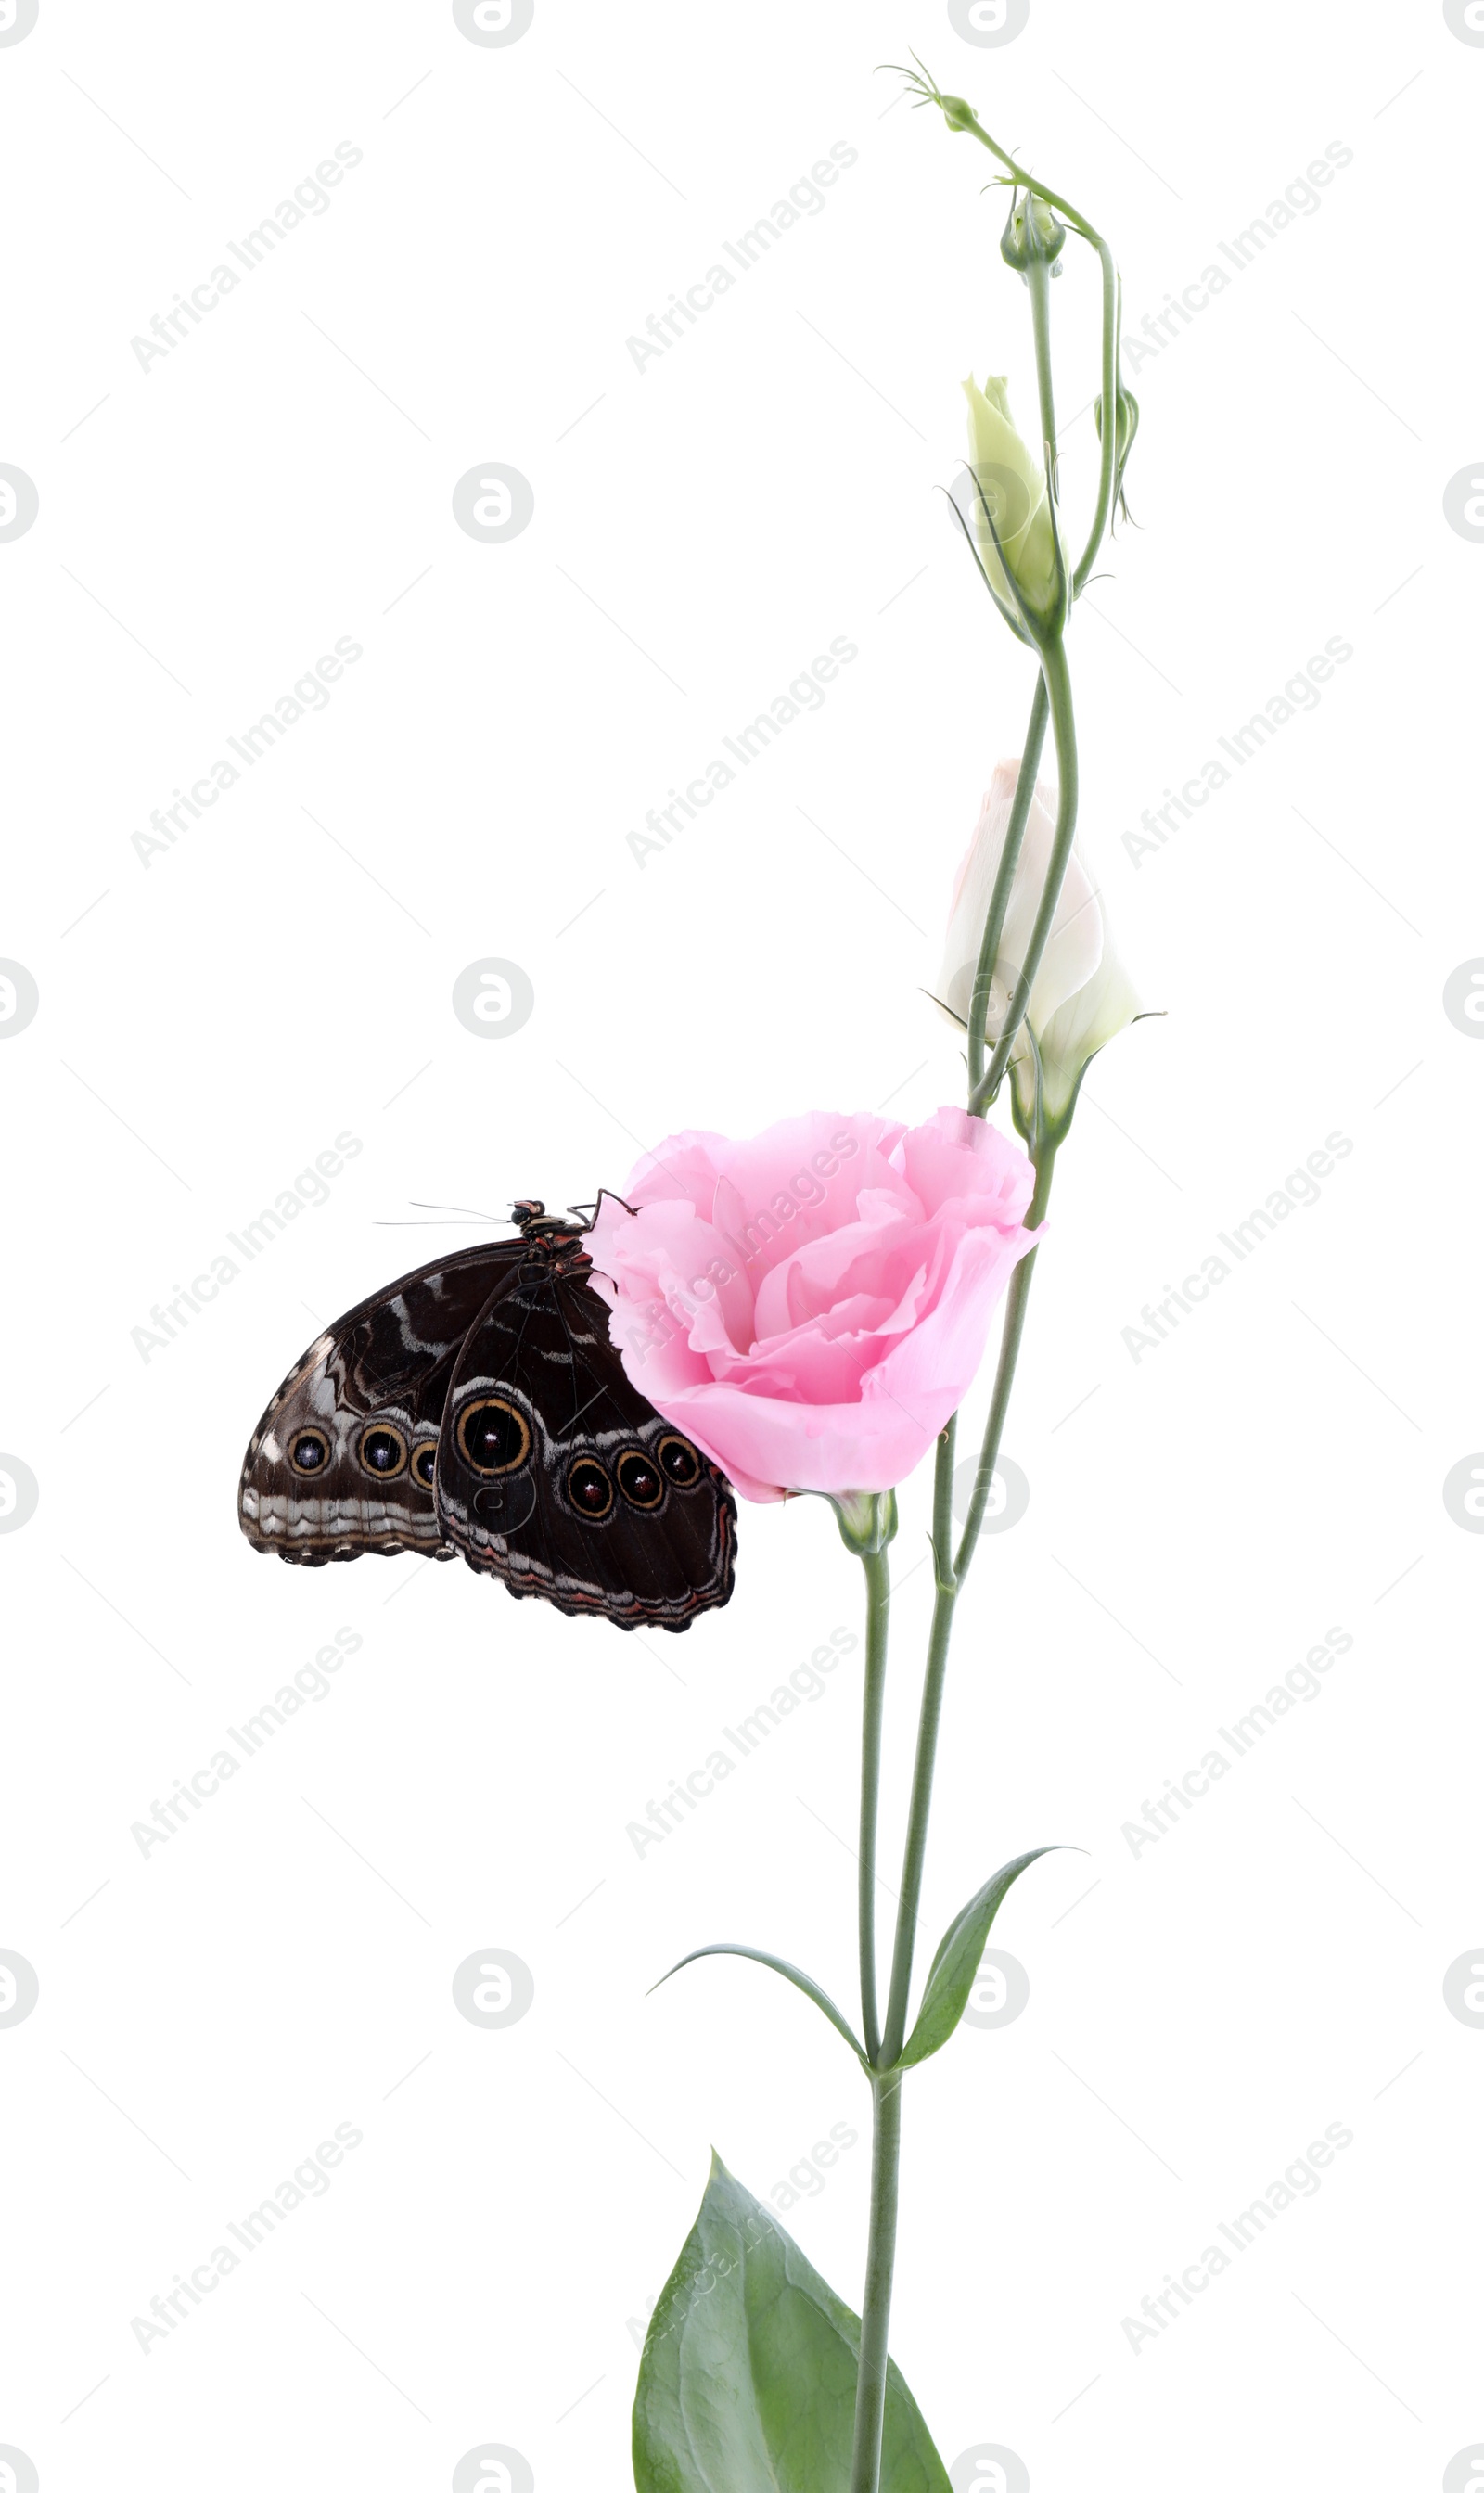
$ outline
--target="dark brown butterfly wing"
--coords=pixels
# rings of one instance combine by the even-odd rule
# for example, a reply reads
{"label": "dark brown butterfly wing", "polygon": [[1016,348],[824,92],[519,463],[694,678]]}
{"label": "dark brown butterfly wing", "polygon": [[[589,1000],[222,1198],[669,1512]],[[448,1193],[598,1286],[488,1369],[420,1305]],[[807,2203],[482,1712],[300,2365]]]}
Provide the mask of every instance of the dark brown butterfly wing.
{"label": "dark brown butterfly wing", "polygon": [[697,1611],[728,1601],[733,1579],[737,1510],[726,1478],[636,1392],[609,1339],[607,1305],[579,1274],[552,1272],[534,1261],[488,1304],[462,1348],[450,1385],[437,1461],[437,1501],[442,1533],[477,1571],[497,1573],[515,1596],[539,1595],[568,1613],[598,1612],[625,1629],[651,1624],[681,1631]]}
{"label": "dark brown butterfly wing", "polygon": [[310,1566],[411,1548],[443,1559],[455,1554],[439,1525],[433,1490],[433,1463],[447,1394],[461,1345],[499,1283],[515,1279],[526,1247],[519,1239],[481,1246],[417,1269],[350,1310],[311,1344],[272,1399],[251,1439],[241,1474],[238,1519],[254,1547]]}

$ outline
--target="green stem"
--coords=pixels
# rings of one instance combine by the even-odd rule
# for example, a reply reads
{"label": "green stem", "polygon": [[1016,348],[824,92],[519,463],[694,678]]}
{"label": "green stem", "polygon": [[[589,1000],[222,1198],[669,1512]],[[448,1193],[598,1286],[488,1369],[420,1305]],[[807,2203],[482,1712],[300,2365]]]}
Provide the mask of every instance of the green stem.
{"label": "green stem", "polygon": [[967,1047],[971,1096],[978,1091],[984,1073],[984,1034],[997,963],[998,950],[1032,802],[1048,714],[1045,676],[1038,673],[1015,796],[984,932],[970,1006]]}
{"label": "green stem", "polygon": [[[899,2073],[891,2073],[904,2041],[945,1682],[956,1599],[983,1516],[1020,1345],[1034,1249],[1017,1266],[1010,1290],[994,1392],[968,1523],[955,1559],[952,1544],[952,1505],[956,1422],[952,1420],[938,1439],[934,1473],[933,1549],[936,1593],[921,1710],[886,2025],[876,2058],[882,2073],[874,2078],[871,2200],[850,2493],[877,2493],[897,2215],[900,2135]],[[1027,1224],[1041,1219],[1049,1188],[1055,1149],[1047,1148],[1039,1168]]]}
{"label": "green stem", "polygon": [[[901,2073],[893,2071],[904,2045],[946,1675],[957,1594],[973,1555],[993,1476],[1018,1356],[1036,1253],[1034,1249],[1018,1263],[1010,1284],[994,1386],[965,1529],[954,1552],[952,1513],[955,1422],[940,1432],[935,1460],[932,1545],[935,1595],[921,1707],[886,2018],[878,2040],[874,1926],[875,1859],[888,1591],[867,1567],[868,1602],[862,1794],[860,1907],[863,2014],[867,2055],[874,2064],[871,2201],[861,2331],[850,2493],[879,2493],[899,2183]],[[1075,830],[1079,780],[1070,679],[1060,627],[1039,644],[1041,666],[1011,817],[978,960],[968,1029],[970,1112],[982,1116],[999,1088],[1046,947]],[[1058,766],[1058,815],[1046,879],[1006,1019],[987,1067],[984,1065],[986,1008],[1049,714]],[[1098,250],[1104,270],[1104,436],[1098,505],[1091,535],[1070,587],[1080,589],[1107,522],[1116,471],[1118,313],[1116,271],[1104,241],[1047,186],[1030,180],[975,122],[973,132],[1033,192],[1065,214]],[[1032,299],[1042,432],[1054,499],[1056,442],[1049,338],[1049,269],[1036,262],[1027,273]],[[1037,1174],[1026,1225],[1043,1218],[1054,1167],[1055,1144],[1042,1133],[1032,1151]]]}
{"label": "green stem", "polygon": [[[982,942],[970,1015],[970,1114],[983,1115],[1002,1082],[1049,937],[1075,831],[1078,791],[1077,759],[1070,677],[1060,627],[1039,643],[1041,669],[1007,840]],[[1035,775],[1048,709],[1052,723],[1058,768],[1058,812],[1050,861],[1027,949],[989,1065],[983,1066],[983,1035],[1004,920],[1035,785]],[[1049,310],[1051,272],[1044,259],[1033,259],[1025,271],[1031,301],[1041,425],[1053,517],[1060,544],[1060,521],[1055,509],[1056,436]],[[1116,370],[1116,332],[1109,333],[1105,302],[1105,372],[1110,352]]]}
{"label": "green stem", "polygon": [[865,1661],[863,1681],[859,1866],[859,1935],[863,2034],[867,2055],[874,2060],[880,2044],[877,1983],[875,1909],[877,1834],[883,1717],[891,1595],[890,1560],[886,1549],[863,1557],[867,1598]]}
{"label": "green stem", "polygon": [[[967,120],[954,120],[952,127],[966,130],[1010,171],[1015,183],[1055,209],[1097,251],[1102,268],[1103,295],[1102,388],[1104,414],[1098,498],[1093,526],[1071,585],[1074,598],[1081,592],[1102,541],[1110,512],[1116,469],[1117,442],[1116,407],[1121,308],[1116,266],[1110,249],[1097,229],[1059,194],[1028,172],[985,132],[972,113]],[[945,100],[930,83],[921,90],[924,98],[942,105]]]}
{"label": "green stem", "polygon": [[[1039,1249],[1034,1247],[1016,1266],[1009,1289],[996,1375],[970,1505],[954,1561],[954,1575],[960,1585],[973,1557],[997,1462],[1005,1419],[1018,1357],[1033,1272]],[[1025,1224],[1033,1228],[1044,1218],[1054,1168],[1055,1146],[1046,1145],[1037,1167],[1036,1183]]]}
{"label": "green stem", "polygon": [[894,1940],[891,1985],[880,2057],[882,2065],[889,2068],[899,2056],[905,2036],[914,1946],[920,1904],[943,1691],[957,1586],[952,1548],[952,1493],[956,1423],[951,1423],[938,1439],[935,1468],[933,1547],[936,1591],[922,1701]]}
{"label": "green stem", "polygon": [[[984,1033],[999,946],[1031,806],[1049,708],[1045,660],[1035,690],[1012,811],[983,935],[970,1006],[968,1036],[971,1112],[983,1114],[994,1086],[985,1088],[983,1102],[978,1096],[984,1083]],[[1050,353],[1049,304],[1050,271],[1044,260],[1034,260],[1026,272],[1031,300],[1044,456],[1053,501],[1056,454],[1054,394]]]}
{"label": "green stem", "polygon": [[1049,937],[1075,831],[1078,796],[1077,757],[1070,680],[1063,642],[1059,635],[1048,639],[1041,653],[1043,679],[1049,705],[1058,766],[1058,813],[1050,860],[1024,964],[1020,970],[1002,1031],[987,1068],[971,1091],[970,1113],[981,1114],[997,1092],[1022,1020]]}
{"label": "green stem", "polygon": [[[866,2270],[863,2298],[850,2493],[878,2493],[881,2442],[897,2212],[901,2076],[889,2068],[899,2053],[905,2023],[905,2000],[926,1828],[926,1799],[921,1796],[926,1742],[926,1786],[930,1789],[937,1717],[953,1606],[952,1500],[955,1422],[951,1420],[938,1438],[934,1484],[933,1550],[938,1590],[921,1726],[908,1848],[913,1856],[912,1826],[921,1824],[914,1868],[904,1871],[886,2033],[871,2054],[884,2069],[872,2077],[873,2106],[872,2178]],[[937,1691],[929,1730],[929,1690]],[[901,1971],[909,1892],[905,1971]]]}
{"label": "green stem", "polygon": [[850,2493],[878,2493],[888,2365],[888,2344],[896,2237],[901,2118],[900,2073],[873,2078],[871,2194],[866,2279],[863,2302]]}
{"label": "green stem", "polygon": [[939,1591],[953,1591],[955,1581],[955,1572],[953,1564],[952,1501],[956,1433],[956,1415],[953,1415],[940,1434],[935,1464],[933,1519],[931,1541],[936,1586]]}
{"label": "green stem", "polygon": [[1072,597],[1079,596],[1100,548],[1109,518],[1116,476],[1119,338],[1121,311],[1117,269],[1109,247],[1100,238],[1088,236],[1095,241],[1102,268],[1103,294],[1102,373],[1102,434],[1098,497],[1089,536],[1073,577]]}
{"label": "green stem", "polygon": [[1044,459],[1051,485],[1054,503],[1057,449],[1052,371],[1050,353],[1050,268],[1043,258],[1033,256],[1024,274],[1030,294]]}
{"label": "green stem", "polygon": [[1086,219],[1063,196],[1024,168],[985,132],[976,117],[962,126],[1010,170],[1015,183],[1044,200],[1067,220],[1072,226],[1097,248],[1103,240]]}

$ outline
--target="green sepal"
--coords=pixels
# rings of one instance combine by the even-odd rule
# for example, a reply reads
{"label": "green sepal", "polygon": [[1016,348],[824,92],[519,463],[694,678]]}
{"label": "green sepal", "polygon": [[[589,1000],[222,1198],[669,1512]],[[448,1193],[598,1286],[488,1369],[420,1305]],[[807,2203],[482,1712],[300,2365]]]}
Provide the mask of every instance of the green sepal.
{"label": "green sepal", "polygon": [[1023,206],[1018,186],[1013,186],[1011,209],[1000,246],[1001,255],[1008,266],[1024,276],[1034,260],[1049,265],[1053,276],[1060,273],[1060,260],[1067,239],[1067,228],[1048,206],[1027,191]]}
{"label": "green sepal", "polygon": [[843,1545],[855,1555],[862,1558],[878,1555],[893,1540],[897,1527],[897,1506],[893,1487],[881,1492],[856,1491],[821,1492],[833,1510]]}
{"label": "green sepal", "polygon": [[[636,2493],[849,2493],[861,2321],[815,2271],[796,2242],[713,2154],[710,2179],[695,2225],[653,2312],[643,2353],[633,2413],[633,2463]],[[950,2478],[896,2364],[889,2360],[880,2478],[881,2493],[951,2493]]]}

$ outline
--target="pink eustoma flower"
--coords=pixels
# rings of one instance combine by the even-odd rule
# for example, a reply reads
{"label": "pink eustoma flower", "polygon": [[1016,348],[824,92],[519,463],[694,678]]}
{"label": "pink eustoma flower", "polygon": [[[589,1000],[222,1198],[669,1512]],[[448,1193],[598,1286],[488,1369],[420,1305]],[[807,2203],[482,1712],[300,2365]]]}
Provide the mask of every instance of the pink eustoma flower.
{"label": "pink eustoma flower", "polygon": [[867,1113],[806,1112],[743,1141],[689,1130],[669,1138],[633,1170],[622,1204],[605,1197],[588,1246],[613,1298],[612,1334],[633,1384],[755,1501],[794,1491],[885,1491],[909,1475],[966,1395],[986,1348],[992,1311],[1016,1262],[1036,1242],[1022,1224],[1034,1175],[1022,1151],[989,1125],[947,1105],[916,1128]]}

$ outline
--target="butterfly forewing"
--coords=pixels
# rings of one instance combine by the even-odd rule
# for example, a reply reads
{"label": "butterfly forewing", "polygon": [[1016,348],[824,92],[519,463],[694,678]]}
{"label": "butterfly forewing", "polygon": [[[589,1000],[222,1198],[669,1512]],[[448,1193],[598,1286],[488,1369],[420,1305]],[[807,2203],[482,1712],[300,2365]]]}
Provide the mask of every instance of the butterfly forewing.
{"label": "butterfly forewing", "polygon": [[520,1241],[487,1244],[417,1269],[349,1310],[312,1343],[272,1399],[250,1442],[239,1487],[241,1528],[256,1547],[309,1565],[409,1548],[444,1558],[453,1554],[439,1528],[431,1480],[437,1442],[456,1359],[467,1334],[501,1278],[514,1278],[524,1249]]}

